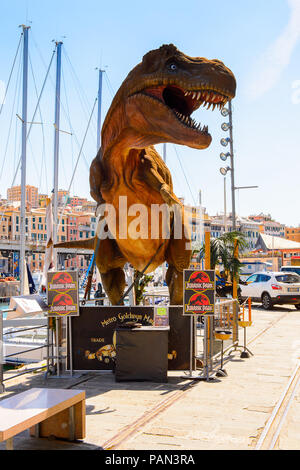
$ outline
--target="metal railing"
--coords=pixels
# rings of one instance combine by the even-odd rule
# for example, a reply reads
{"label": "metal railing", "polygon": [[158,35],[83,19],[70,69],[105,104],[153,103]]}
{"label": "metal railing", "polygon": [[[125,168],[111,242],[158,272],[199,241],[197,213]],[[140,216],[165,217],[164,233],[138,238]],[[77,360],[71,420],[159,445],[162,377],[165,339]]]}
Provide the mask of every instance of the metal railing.
{"label": "metal railing", "polygon": [[195,370],[198,366],[201,370],[202,366],[208,367],[210,371],[213,369],[213,364],[221,354],[221,341],[215,339],[215,335],[219,330],[230,332],[230,339],[225,341],[224,342],[223,353],[238,346],[239,340],[239,329],[238,325],[240,308],[238,300],[225,298],[217,298],[215,305],[215,311],[212,320],[212,326],[209,330],[209,337],[207,337],[208,332],[205,327],[205,316],[198,317],[195,322],[195,327],[196,331],[195,336],[195,358],[201,361],[202,365],[196,366],[196,361],[194,366]]}
{"label": "metal railing", "polygon": [[[224,352],[238,345],[239,339],[239,328],[238,324],[239,318],[240,306],[238,300],[225,298],[219,298],[215,305],[214,326],[214,333],[219,330],[225,330],[231,332],[231,338],[223,343],[225,344]],[[213,357],[216,358],[220,353],[220,341],[214,340],[214,350]]]}
{"label": "metal railing", "polygon": [[[31,352],[46,349],[47,351],[47,359],[50,355],[50,348],[52,348],[52,357],[54,344],[53,337],[53,331],[51,341],[50,338],[49,318],[29,319],[23,319],[3,320],[3,313],[9,312],[12,310],[1,310],[0,313],[0,393],[3,393],[5,389],[4,384],[7,381],[22,375],[46,368],[47,364],[36,367],[32,367],[27,370],[22,370],[15,374],[4,377],[4,364],[12,363],[11,359],[15,357],[19,358]],[[10,344],[4,342],[4,337],[8,335],[17,335],[21,333],[35,330],[37,331],[45,328],[47,329],[46,340],[43,344],[21,350],[6,355],[3,347]],[[15,329],[4,332],[4,327],[15,327]]]}
{"label": "metal railing", "polygon": [[5,282],[0,282],[0,301],[4,301],[12,297],[20,295],[20,281],[3,281]]}
{"label": "metal railing", "polygon": [[145,306],[150,305],[154,305],[152,306],[159,304],[164,305],[168,305],[169,303],[169,295],[167,294],[155,294],[149,293],[151,294],[144,294],[143,297],[143,305]]}

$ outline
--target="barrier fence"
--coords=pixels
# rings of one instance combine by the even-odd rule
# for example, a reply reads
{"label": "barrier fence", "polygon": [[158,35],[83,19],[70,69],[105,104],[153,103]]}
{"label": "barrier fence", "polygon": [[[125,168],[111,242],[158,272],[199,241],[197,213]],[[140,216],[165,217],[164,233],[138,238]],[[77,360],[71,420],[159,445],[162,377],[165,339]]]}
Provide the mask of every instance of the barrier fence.
{"label": "barrier fence", "polygon": [[[45,318],[33,319],[25,319],[3,320],[3,314],[11,310],[0,310],[0,393],[3,393],[5,389],[4,384],[7,381],[22,375],[38,370],[44,369],[47,365],[42,365],[38,367],[30,367],[29,369],[17,372],[17,373],[4,378],[4,364],[7,364],[13,360],[13,358],[26,355],[26,353],[29,353],[45,349],[47,357],[51,357],[50,348],[53,350],[54,345],[52,331],[49,327],[49,319]],[[18,334],[34,330],[40,331],[39,330],[47,329],[47,338],[46,342],[40,345],[19,350],[14,353],[6,354],[5,349],[5,336],[10,335]],[[8,327],[15,327],[15,329],[10,329],[8,332],[3,329]]]}
{"label": "barrier fence", "polygon": [[[190,378],[196,379],[201,378],[209,379],[211,373],[216,372],[213,368],[219,356],[223,356],[225,352],[231,349],[235,350],[239,345],[239,327],[240,307],[237,299],[216,298],[215,309],[214,315],[207,315],[200,317],[194,319],[194,362],[190,369]],[[191,372],[195,371],[202,368],[203,376],[198,376]]]}
{"label": "barrier fence", "polygon": [[20,295],[20,281],[11,281],[7,282],[3,281],[4,282],[0,282],[0,302],[2,301],[3,302],[8,301],[11,297]]}

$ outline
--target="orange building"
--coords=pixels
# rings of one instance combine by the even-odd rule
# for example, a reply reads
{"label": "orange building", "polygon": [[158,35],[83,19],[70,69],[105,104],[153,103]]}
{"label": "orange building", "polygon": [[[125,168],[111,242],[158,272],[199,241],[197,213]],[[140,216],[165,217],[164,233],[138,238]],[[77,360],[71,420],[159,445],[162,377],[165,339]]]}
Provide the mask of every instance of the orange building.
{"label": "orange building", "polygon": [[2,214],[2,211],[0,207],[1,214],[0,215],[0,239],[9,239],[9,229],[10,215],[7,213],[6,212]]}
{"label": "orange building", "polygon": [[87,203],[88,202],[86,198],[81,198],[77,196],[71,196],[73,197],[69,197],[68,201],[68,205],[69,205],[73,208],[78,207],[76,206],[81,206]]}
{"label": "orange building", "polygon": [[47,194],[39,194],[38,199],[39,208],[40,207],[46,207],[46,203],[48,196]]}
{"label": "orange building", "polygon": [[65,204],[69,197],[69,191],[60,189],[59,191],[58,189],[57,197],[58,201],[58,205],[62,205],[63,206]]}
{"label": "orange building", "polygon": [[[27,204],[30,208],[34,208],[38,207],[38,188],[34,187],[35,186],[26,185],[26,195],[25,199]],[[13,186],[15,187],[8,188],[7,191],[7,199],[8,203],[11,202],[16,202],[21,201],[21,186]]]}
{"label": "orange building", "polygon": [[286,227],[285,230],[285,238],[286,238],[293,241],[298,242],[300,243],[300,227],[294,228],[296,227]]}

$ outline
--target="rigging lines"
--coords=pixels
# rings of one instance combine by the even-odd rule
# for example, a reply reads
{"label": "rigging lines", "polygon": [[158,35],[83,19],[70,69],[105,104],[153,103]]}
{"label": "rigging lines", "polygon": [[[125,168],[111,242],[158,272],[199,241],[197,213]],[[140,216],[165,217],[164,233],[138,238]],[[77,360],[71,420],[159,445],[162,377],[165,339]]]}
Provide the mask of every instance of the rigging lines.
{"label": "rigging lines", "polygon": [[[76,162],[71,179],[68,190],[69,193],[72,184],[79,161],[85,141],[90,125],[97,101],[97,97],[96,96],[93,106],[89,119],[87,126],[82,143],[80,149]],[[62,220],[62,219],[64,211],[66,207],[67,202],[67,198],[62,209],[57,227],[57,233]]]}
{"label": "rigging lines", "polygon": [[13,62],[9,77],[7,84],[2,102],[0,109],[0,115],[1,115],[5,101],[10,83],[15,65],[16,61],[19,51],[23,35],[23,31],[20,36],[20,39],[18,44],[17,49]]}

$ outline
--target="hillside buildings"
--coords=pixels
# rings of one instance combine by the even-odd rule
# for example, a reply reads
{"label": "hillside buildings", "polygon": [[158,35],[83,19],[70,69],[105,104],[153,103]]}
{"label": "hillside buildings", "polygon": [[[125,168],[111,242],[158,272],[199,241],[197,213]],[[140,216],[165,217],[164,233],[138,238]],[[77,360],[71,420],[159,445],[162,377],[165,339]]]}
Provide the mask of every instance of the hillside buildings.
{"label": "hillside buildings", "polygon": [[[88,239],[95,236],[97,227],[97,219],[95,215],[96,203],[77,196],[70,196],[67,190],[59,189],[58,194],[59,217],[60,221],[57,234],[59,242]],[[259,214],[246,217],[236,216],[236,229],[245,235],[248,247],[243,255],[257,253],[265,247],[267,251],[272,252],[269,246],[270,241],[269,236],[300,243],[300,228],[286,227],[282,224],[272,219],[271,215]],[[26,185],[26,245],[30,247],[30,253],[26,255],[32,271],[43,269],[44,254],[36,248],[45,247],[47,237],[46,214],[46,194],[38,194],[38,189],[33,186]],[[203,208],[185,205],[185,212],[190,226],[193,249],[199,250],[203,242],[205,231],[210,231],[213,238],[218,238],[228,231],[232,231],[232,217],[230,213],[225,219],[224,214],[211,215]],[[7,200],[0,199],[0,241],[1,245],[0,258],[6,245],[20,242],[20,209],[21,189],[19,185],[7,190]],[[90,255],[67,255],[60,260],[66,269],[73,268],[86,269],[90,260]],[[282,256],[288,262],[290,257],[300,255],[300,250],[297,249],[297,244],[287,247]],[[265,246],[262,240],[268,240],[268,247]],[[278,245],[273,242],[273,253]],[[266,239],[262,236],[267,235]]]}

